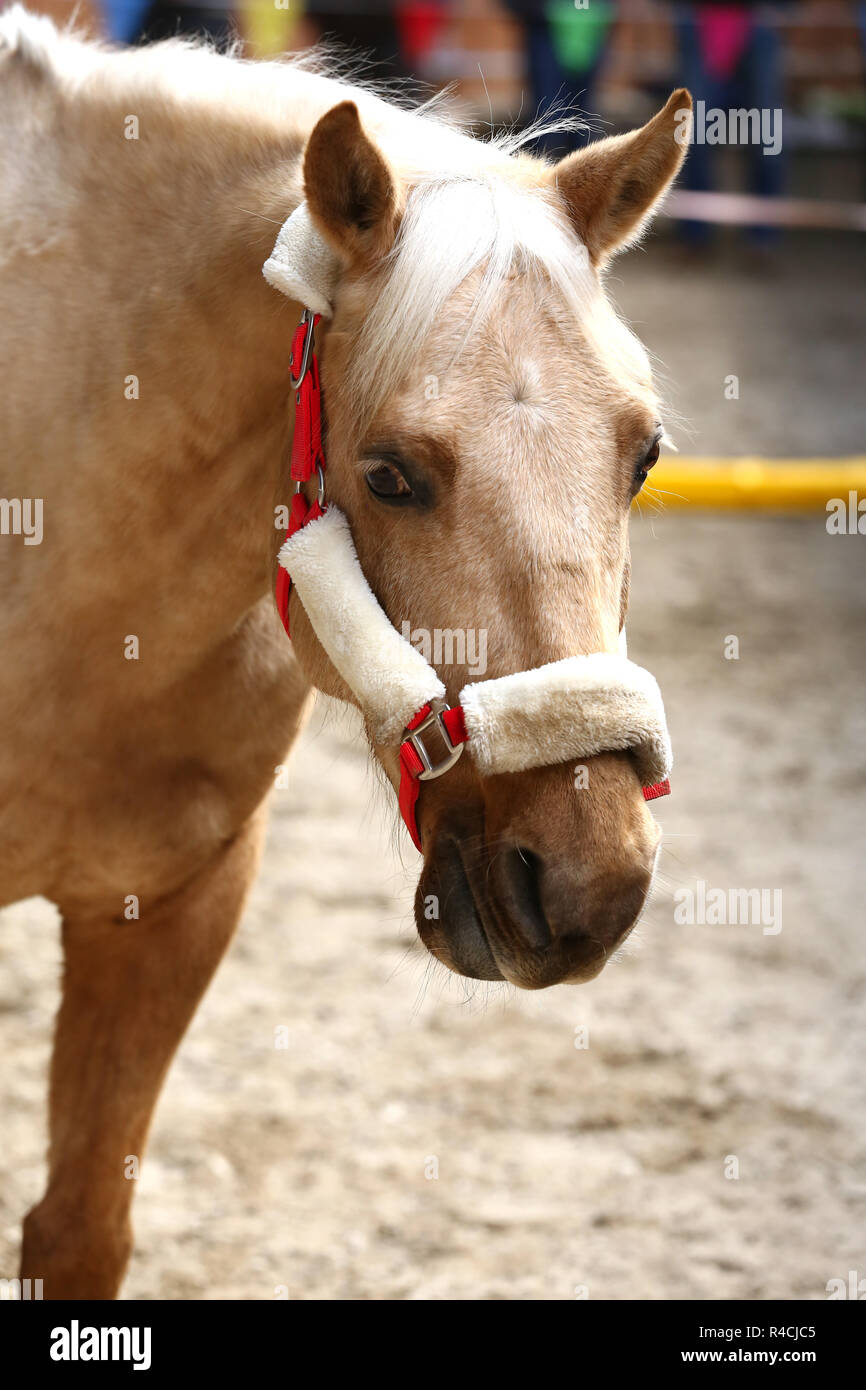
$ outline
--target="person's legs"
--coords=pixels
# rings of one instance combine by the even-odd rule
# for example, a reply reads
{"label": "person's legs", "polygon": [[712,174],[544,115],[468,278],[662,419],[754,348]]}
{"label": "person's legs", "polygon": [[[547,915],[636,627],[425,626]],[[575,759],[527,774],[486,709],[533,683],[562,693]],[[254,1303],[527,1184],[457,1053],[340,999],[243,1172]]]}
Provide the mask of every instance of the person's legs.
{"label": "person's legs", "polygon": [[[547,116],[558,106],[572,99],[571,85],[557,57],[547,19],[540,17],[528,21],[526,27],[526,45],[528,72],[534,108],[529,114],[530,119]],[[573,138],[565,131],[540,137],[535,143],[537,153],[559,158],[573,148]]]}
{"label": "person's legs", "polygon": [[[593,61],[587,69],[579,74],[572,74],[571,82],[574,89],[576,102],[587,115],[589,119],[595,121],[599,114],[598,110],[597,83],[607,50],[607,42],[602,45]],[[588,130],[574,137],[577,147],[587,142],[592,138],[592,131]]]}
{"label": "person's legs", "polygon": [[[698,100],[704,101],[704,111],[712,106],[717,85],[707,73],[702,54],[697,20],[693,8],[681,10],[676,26],[679,55],[679,78],[692,94],[696,112]],[[681,186],[690,191],[710,191],[713,184],[711,163],[712,155],[710,148],[699,139],[702,132],[697,132],[699,138],[693,138],[680,178]],[[694,247],[702,247],[708,245],[711,235],[709,224],[684,219],[679,226],[679,236],[685,243]]]}
{"label": "person's legs", "polygon": [[[778,31],[761,22],[753,26],[743,65],[746,106],[759,110],[762,126],[762,140],[764,131],[770,136],[770,147],[775,148],[781,143],[777,153],[769,153],[763,143],[751,145],[748,150],[753,190],[761,196],[777,197],[783,194],[786,176],[784,143],[782,45]],[[779,228],[765,225],[751,227],[748,234],[754,243],[765,246],[775,244],[779,238]]]}

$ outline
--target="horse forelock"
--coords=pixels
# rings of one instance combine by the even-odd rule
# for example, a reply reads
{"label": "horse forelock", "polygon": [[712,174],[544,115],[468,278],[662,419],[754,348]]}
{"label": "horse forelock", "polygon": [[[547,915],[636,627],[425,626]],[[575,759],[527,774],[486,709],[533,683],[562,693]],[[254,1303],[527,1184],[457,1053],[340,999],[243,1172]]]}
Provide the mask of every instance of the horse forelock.
{"label": "horse forelock", "polygon": [[[426,175],[411,188],[394,248],[381,265],[363,277],[354,288],[353,305],[359,310],[363,349],[357,355],[345,384],[358,422],[365,423],[418,364],[434,327],[449,315],[451,300],[470,278],[474,289],[467,306],[463,295],[457,323],[450,325],[459,342],[451,364],[458,360],[462,346],[496,310],[504,283],[515,273],[538,279],[540,292],[553,294],[565,315],[579,325],[603,293],[583,247],[549,190],[509,180],[498,161],[467,176]],[[527,337],[532,336],[532,323],[526,325]]]}

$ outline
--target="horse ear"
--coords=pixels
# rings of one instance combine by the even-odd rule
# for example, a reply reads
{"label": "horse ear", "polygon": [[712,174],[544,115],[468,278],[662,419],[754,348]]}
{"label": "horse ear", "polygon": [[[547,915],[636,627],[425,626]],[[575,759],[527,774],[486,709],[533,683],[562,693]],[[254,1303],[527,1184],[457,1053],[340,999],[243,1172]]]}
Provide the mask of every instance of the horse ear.
{"label": "horse ear", "polygon": [[593,264],[598,264],[639,235],[657,203],[679,171],[690,139],[692,100],[686,88],[674,91],[663,109],[642,128],[623,135],[603,139],[560,161],[552,171],[553,181],[567,205],[573,224],[588,250]]}
{"label": "horse ear", "polygon": [[308,139],[303,168],[306,201],[313,219],[324,236],[347,263],[375,260],[390,249],[396,233],[399,215],[397,187],[385,158],[363,129],[356,104],[348,99],[330,109],[317,123]]}

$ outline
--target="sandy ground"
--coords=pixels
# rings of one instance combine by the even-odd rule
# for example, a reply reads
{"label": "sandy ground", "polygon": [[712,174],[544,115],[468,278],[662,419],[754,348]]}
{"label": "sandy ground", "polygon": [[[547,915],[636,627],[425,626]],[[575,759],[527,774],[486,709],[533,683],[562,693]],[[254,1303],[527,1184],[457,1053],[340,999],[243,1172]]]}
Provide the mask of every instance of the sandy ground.
{"label": "sandy ground", "polygon": [[[417,943],[411,913],[415,852],[395,852],[394,813],[367,769],[364,749],[349,719],[317,716],[293,756],[291,788],[276,794],[265,861],[237,939],[182,1047],[161,1102],[137,1202],[137,1249],[124,1290],[127,1298],[457,1299],[684,1298],[824,1298],[828,1279],[866,1272],[866,1039],[862,880],[866,602],[862,537],[828,537],[822,515],[794,519],[647,513],[635,522],[630,654],[653,668],[666,695],[677,761],[672,798],[656,804],[666,837],[658,885],[629,951],[590,985],[523,995],[505,986],[471,985],[434,966]],[[793,289],[787,265],[769,290],[726,268],[724,333],[697,341],[711,294],[695,271],[680,295],[677,261],[663,251],[653,272],[640,253],[622,264],[619,298],[682,384],[678,404],[695,425],[694,452],[853,452],[860,401],[851,390],[851,339],[845,265],[830,286],[829,364],[794,343],[789,371],[804,383],[783,389],[774,347]],[[0,1108],[4,1181],[0,1210],[0,1276],[16,1272],[19,1219],[42,1185],[45,1075],[59,964],[55,913],[36,900],[0,915]],[[783,927],[677,925],[673,894],[701,879],[711,887],[780,889]],[[738,411],[717,392],[717,369],[737,372],[754,387],[765,365],[764,410]],[[804,435],[826,381],[834,409]],[[724,659],[727,636],[739,637],[740,660]]]}

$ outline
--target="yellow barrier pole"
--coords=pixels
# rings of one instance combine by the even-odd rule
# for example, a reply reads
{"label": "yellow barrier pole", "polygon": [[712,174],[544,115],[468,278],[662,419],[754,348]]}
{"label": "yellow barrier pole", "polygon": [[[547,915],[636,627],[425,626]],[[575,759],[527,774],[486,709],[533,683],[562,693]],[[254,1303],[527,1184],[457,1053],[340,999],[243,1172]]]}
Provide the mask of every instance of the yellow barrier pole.
{"label": "yellow barrier pole", "polygon": [[866,499],[866,457],[830,459],[772,460],[760,458],[707,459],[664,455],[651,473],[640,498],[661,503],[666,508],[681,507],[771,510],[777,511],[824,510],[832,499],[841,499],[848,505],[850,492]]}

